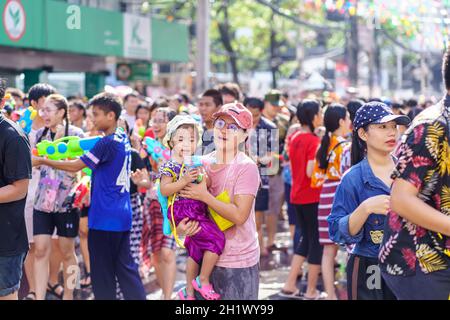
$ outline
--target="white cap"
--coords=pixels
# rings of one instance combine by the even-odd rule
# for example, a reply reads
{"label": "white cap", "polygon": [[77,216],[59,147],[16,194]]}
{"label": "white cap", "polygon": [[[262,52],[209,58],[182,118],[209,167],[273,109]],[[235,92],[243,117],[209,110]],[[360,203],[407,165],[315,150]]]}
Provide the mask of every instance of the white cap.
{"label": "white cap", "polygon": [[201,139],[202,129],[200,128],[198,123],[192,116],[188,115],[176,115],[167,125],[166,134],[163,139],[163,145],[169,148],[169,144],[168,144],[171,139],[173,135],[180,126],[185,125],[193,125],[198,134],[198,143],[201,144]]}

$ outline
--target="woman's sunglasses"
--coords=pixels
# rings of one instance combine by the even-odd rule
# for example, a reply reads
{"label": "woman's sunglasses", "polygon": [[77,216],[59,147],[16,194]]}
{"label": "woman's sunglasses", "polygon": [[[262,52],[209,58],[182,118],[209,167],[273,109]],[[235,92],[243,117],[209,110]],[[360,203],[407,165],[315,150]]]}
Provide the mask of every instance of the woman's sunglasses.
{"label": "woman's sunglasses", "polygon": [[237,124],[233,123],[227,124],[225,120],[221,119],[217,119],[214,123],[214,127],[220,130],[224,128],[226,126],[227,129],[235,133],[236,132],[237,132],[241,129]]}

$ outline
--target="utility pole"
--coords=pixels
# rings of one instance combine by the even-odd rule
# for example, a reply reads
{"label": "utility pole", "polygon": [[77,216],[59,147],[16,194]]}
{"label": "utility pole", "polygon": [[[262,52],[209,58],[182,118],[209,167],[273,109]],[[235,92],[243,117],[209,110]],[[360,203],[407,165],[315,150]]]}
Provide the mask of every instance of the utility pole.
{"label": "utility pole", "polygon": [[270,25],[270,66],[272,77],[272,88],[276,88],[277,86],[277,80],[276,76],[277,70],[277,66],[278,62],[276,58],[276,50],[277,44],[276,46],[275,32],[273,24],[274,18],[274,14],[272,11],[272,22]]}
{"label": "utility pole", "polygon": [[209,0],[197,0],[197,16],[196,33],[197,41],[196,64],[196,87],[195,91],[197,95],[201,93],[209,86],[210,58],[210,44],[209,37],[210,15],[210,4]]}
{"label": "utility pole", "polygon": [[397,91],[400,91],[403,87],[403,67],[402,63],[403,55],[403,51],[401,48],[397,47],[396,50],[396,58],[397,76],[396,74],[397,82]]}
{"label": "utility pole", "polygon": [[[278,64],[279,62],[277,58],[277,49],[278,45],[276,39],[276,33],[274,24],[275,17],[275,13],[273,9],[271,14],[270,33],[270,66],[272,77],[272,88],[277,88],[277,78]],[[278,5],[278,1],[276,0],[274,4]]]}
{"label": "utility pole", "polygon": [[358,19],[357,14],[349,17],[349,27],[350,29],[346,37],[347,43],[347,64],[349,68],[349,79],[352,86],[356,87],[358,84],[358,56],[360,48],[359,46],[358,27]]}

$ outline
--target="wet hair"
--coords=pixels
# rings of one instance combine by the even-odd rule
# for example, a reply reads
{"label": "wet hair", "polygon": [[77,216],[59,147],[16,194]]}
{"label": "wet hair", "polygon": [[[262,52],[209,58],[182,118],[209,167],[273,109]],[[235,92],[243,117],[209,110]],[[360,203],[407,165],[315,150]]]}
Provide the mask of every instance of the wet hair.
{"label": "wet hair", "polygon": [[414,120],[414,118],[424,110],[424,109],[420,107],[415,107],[417,108],[413,108],[408,112],[407,116],[412,120],[410,121]]}
{"label": "wet hair", "polygon": [[[46,99],[46,100],[51,102],[52,104],[56,106],[57,110],[64,110],[65,130],[65,137],[69,135],[69,128],[70,122],[68,108],[69,108],[69,104],[66,98],[63,96],[59,94],[50,94]],[[42,134],[39,138],[37,142],[38,144],[42,139],[42,138],[46,136],[50,128],[46,127],[45,128]]]}
{"label": "wet hair", "polygon": [[321,141],[321,143],[316,155],[316,158],[319,164],[319,168],[324,169],[328,168],[328,157],[329,153],[328,150],[330,146],[332,132],[336,131],[340,126],[340,120],[343,119],[344,121],[347,115],[347,110],[344,106],[340,104],[334,103],[327,107],[324,116],[324,125],[326,129],[326,132]]}
{"label": "wet hair", "polygon": [[139,110],[144,109],[150,113],[150,106],[147,104],[139,104],[136,110],[136,114],[135,112],[136,116],[137,116]]}
{"label": "wet hair", "polygon": [[402,104],[395,102],[394,102],[391,107],[393,111],[394,110],[399,110],[403,108]]}
{"label": "wet hair", "polygon": [[313,134],[315,129],[315,128],[313,124],[314,117],[320,112],[321,106],[319,102],[320,101],[314,100],[306,99],[304,100],[298,104],[296,114],[299,121],[301,125],[307,125],[310,129]]}
{"label": "wet hair", "polygon": [[32,100],[33,101],[38,102],[39,99],[43,97],[47,97],[58,92],[56,90],[52,85],[45,83],[39,83],[34,85],[30,88],[28,92],[28,97],[31,105]]}
{"label": "wet hair", "polygon": [[74,100],[69,103],[69,108],[71,107],[75,107],[80,110],[83,111],[83,118],[86,118],[87,114],[86,106],[84,102],[81,100]]}
{"label": "wet hair", "polygon": [[188,94],[186,93],[180,93],[180,95],[184,103],[188,103],[186,104],[190,103],[190,98]]}
{"label": "wet hair", "polygon": [[168,121],[168,122],[174,118],[177,114],[175,111],[170,108],[166,107],[158,107],[156,112],[160,112],[164,113],[165,117],[167,117]]}
{"label": "wet hair", "polygon": [[125,119],[121,118],[120,117],[121,121],[122,119],[125,127],[126,128],[124,128],[127,135],[128,136],[130,136],[131,133],[130,128],[128,123]]}
{"label": "wet hair", "polygon": [[0,99],[3,99],[5,97],[6,91],[6,80],[4,79],[0,79]]}
{"label": "wet hair", "polygon": [[200,96],[203,97],[212,97],[215,105],[218,108],[223,105],[223,101],[221,92],[217,90],[213,89],[208,89]]}
{"label": "wet hair", "polygon": [[20,89],[16,88],[7,88],[6,92],[11,94],[11,96],[22,99],[22,101],[25,97],[25,95]]}
{"label": "wet hair", "polygon": [[351,121],[353,122],[354,119],[357,111],[364,103],[364,101],[357,99],[358,100],[353,100],[349,101],[346,107],[348,112],[349,112]]}
{"label": "wet hair", "polygon": [[418,101],[414,99],[410,99],[406,101],[405,104],[407,107],[416,108],[418,105]]}
{"label": "wet hair", "polygon": [[239,101],[240,99],[241,94],[239,86],[235,83],[234,83],[228,82],[230,83],[226,83],[219,86],[219,90],[222,95],[226,94],[229,95],[233,96],[235,99],[235,100]]}
{"label": "wet hair", "polygon": [[162,97],[154,101],[150,107],[150,112],[152,112],[156,109],[161,108],[167,108],[169,107],[169,103],[167,99],[163,97]]}
{"label": "wet hair", "polygon": [[264,103],[261,99],[253,97],[249,97],[245,98],[243,103],[245,107],[250,108],[256,108],[260,110],[261,112],[264,108]]}
{"label": "wet hair", "polygon": [[137,92],[133,92],[131,93],[130,93],[126,95],[125,96],[123,100],[125,102],[127,102],[129,98],[133,97],[135,98],[139,98],[139,96]]}
{"label": "wet hair", "polygon": [[[142,104],[139,104],[137,108],[135,113],[136,117],[137,117],[139,110],[143,109],[148,111],[149,115],[149,119],[150,119],[151,113],[151,109],[150,109],[151,107],[146,103]],[[144,123],[145,128],[148,128],[149,123]]]}
{"label": "wet hair", "polygon": [[110,93],[104,92],[98,94],[92,98],[89,102],[89,106],[97,107],[101,110],[106,114],[110,112],[114,112],[115,118],[116,122],[119,118],[121,114],[122,110],[122,103],[120,99],[117,95]]}
{"label": "wet hair", "polygon": [[[357,130],[353,130],[352,138],[351,151],[351,165],[354,166],[365,158],[367,150],[367,145],[365,141],[360,138]],[[367,126],[363,127],[364,131],[368,132],[368,124]]]}
{"label": "wet hair", "polygon": [[360,100],[364,102],[365,103],[369,102],[368,101],[365,97],[358,97],[357,100]]}

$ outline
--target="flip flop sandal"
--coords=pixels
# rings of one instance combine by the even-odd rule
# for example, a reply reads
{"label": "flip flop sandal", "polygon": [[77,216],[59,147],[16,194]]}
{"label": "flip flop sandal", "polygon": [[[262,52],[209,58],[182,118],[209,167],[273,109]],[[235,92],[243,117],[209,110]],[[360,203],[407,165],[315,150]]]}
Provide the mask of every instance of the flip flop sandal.
{"label": "flip flop sandal", "polygon": [[36,300],[36,296],[35,292],[30,292],[22,299],[25,300]]}
{"label": "flip flop sandal", "polygon": [[307,296],[303,295],[303,300],[324,300],[329,296],[325,293],[327,292],[317,292],[317,295],[314,297],[305,297]]}
{"label": "flip flop sandal", "polygon": [[88,284],[81,284],[80,282],[80,287],[83,289],[89,288],[91,285],[92,284],[91,279],[90,273],[86,273],[84,278],[81,280],[84,280],[86,281],[88,278],[89,280]]}
{"label": "flip flop sandal", "polygon": [[283,289],[277,294],[280,296],[286,298],[293,299],[297,299],[301,300],[303,299],[302,296],[303,296],[299,289],[298,289],[295,291],[294,292],[285,290]]}
{"label": "flip flop sandal", "polygon": [[[63,299],[64,292],[64,288],[58,283],[52,287],[49,282],[48,285],[47,292],[53,295],[61,300]],[[60,287],[63,288],[63,289],[59,295],[56,291],[56,289]]]}
{"label": "flip flop sandal", "polygon": [[195,297],[196,296],[189,296],[187,292],[186,288],[184,288],[179,291],[178,290],[178,295],[181,301],[182,300],[196,300]]}
{"label": "flip flop sandal", "polygon": [[216,293],[213,288],[211,284],[202,287],[199,276],[196,279],[192,281],[193,286],[195,290],[199,292],[204,299],[209,300],[219,300],[220,298],[220,294]]}

